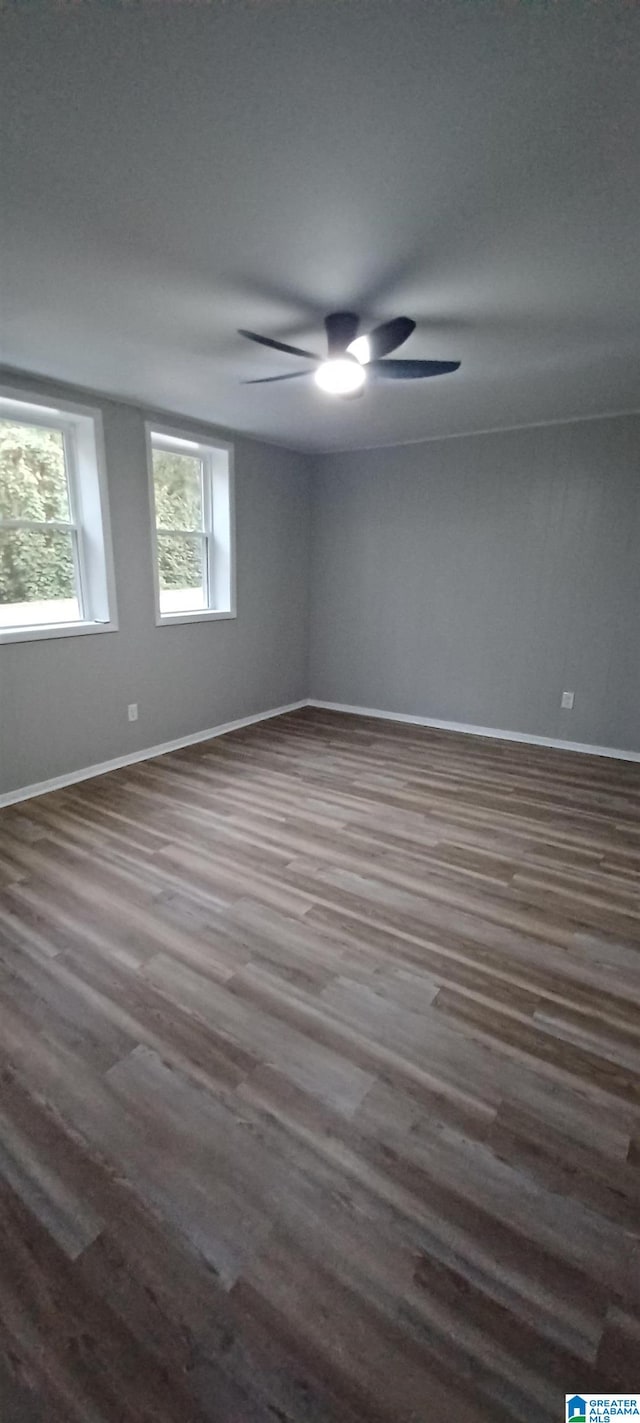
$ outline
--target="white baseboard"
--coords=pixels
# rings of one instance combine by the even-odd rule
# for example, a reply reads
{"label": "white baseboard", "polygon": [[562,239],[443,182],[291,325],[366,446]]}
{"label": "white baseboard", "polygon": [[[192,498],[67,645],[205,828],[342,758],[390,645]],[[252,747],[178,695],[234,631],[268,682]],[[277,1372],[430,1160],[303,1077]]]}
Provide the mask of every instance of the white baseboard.
{"label": "white baseboard", "polygon": [[0,809],[112,771],[211,739],[265,720],[289,713],[307,706],[320,709],[414,725],[428,727],[499,740],[515,742],[640,763],[640,752],[588,744],[519,732],[473,725],[451,721],[315,699],[302,699],[294,703],[274,708],[130,753],[49,779],[0,794]]}
{"label": "white baseboard", "polygon": [[306,699],[274,708],[204,730],[186,735],[167,742],[139,750],[96,764],[14,790],[0,796],[0,808],[8,806],[106,773],[121,768],[205,741],[209,740],[264,720],[291,712],[307,705]]}
{"label": "white baseboard", "polygon": [[310,699],[306,705],[320,709],[440,729],[499,740],[509,741],[640,763],[640,752],[589,744],[513,731],[468,724],[434,718],[399,713],[314,699]]}

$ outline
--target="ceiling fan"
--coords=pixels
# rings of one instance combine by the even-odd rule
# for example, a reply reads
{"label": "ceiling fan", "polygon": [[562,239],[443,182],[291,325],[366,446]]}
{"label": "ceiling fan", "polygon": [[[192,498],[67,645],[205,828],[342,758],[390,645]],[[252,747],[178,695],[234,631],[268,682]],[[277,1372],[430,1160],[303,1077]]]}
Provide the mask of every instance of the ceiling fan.
{"label": "ceiling fan", "polygon": [[[312,352],[248,330],[240,330],[239,334],[259,344],[315,363],[314,378],[320,389],[332,395],[351,396],[362,394],[368,375],[393,380],[415,380],[454,372],[460,367],[460,361],[414,360],[383,360],[405,342],[415,329],[416,322],[406,317],[398,317],[379,325],[366,335],[358,335],[360,321],[358,315],[347,311],[330,313],[325,319],[328,352],[326,360]],[[285,381],[308,376],[312,372],[305,370],[251,380],[242,383],[257,384]]]}

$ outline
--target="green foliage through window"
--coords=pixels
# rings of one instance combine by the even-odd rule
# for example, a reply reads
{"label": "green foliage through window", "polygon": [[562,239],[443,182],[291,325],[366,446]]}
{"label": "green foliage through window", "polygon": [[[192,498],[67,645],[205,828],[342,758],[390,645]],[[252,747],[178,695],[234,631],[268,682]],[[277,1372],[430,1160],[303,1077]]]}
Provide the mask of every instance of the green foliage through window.
{"label": "green foliage through window", "polygon": [[69,521],[70,513],[63,438],[60,431],[0,419],[0,603],[26,602],[42,599],[65,599],[75,596],[75,582],[71,535],[63,531],[34,529],[9,530],[3,527],[3,520],[27,520],[42,524],[51,521]]}
{"label": "green foliage through window", "polygon": [[[198,456],[153,449],[153,463],[160,586],[163,590],[203,587],[203,539],[195,534],[203,529],[202,484],[202,462]],[[184,530],[185,537],[163,536],[162,529]]]}

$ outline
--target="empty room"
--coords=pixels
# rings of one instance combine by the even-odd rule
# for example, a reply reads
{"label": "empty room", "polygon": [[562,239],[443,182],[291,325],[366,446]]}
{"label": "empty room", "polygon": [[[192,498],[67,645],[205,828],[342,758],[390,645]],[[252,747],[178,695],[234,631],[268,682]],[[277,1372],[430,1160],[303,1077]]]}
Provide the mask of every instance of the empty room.
{"label": "empty room", "polygon": [[640,1411],[640,6],[622,0],[5,0],[0,13],[0,1423],[607,1423]]}

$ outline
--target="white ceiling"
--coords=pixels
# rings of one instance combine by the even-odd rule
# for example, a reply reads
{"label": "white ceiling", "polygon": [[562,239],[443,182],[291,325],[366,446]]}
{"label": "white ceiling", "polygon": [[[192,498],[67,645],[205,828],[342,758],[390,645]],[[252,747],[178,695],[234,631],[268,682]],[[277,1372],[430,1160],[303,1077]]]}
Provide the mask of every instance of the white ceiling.
{"label": "white ceiling", "polygon": [[[146,6],[15,6],[1,15],[3,105],[1,150],[0,361],[222,424],[303,449],[351,448],[640,407],[640,8],[631,0],[217,0],[197,5],[174,2]],[[321,350],[323,313],[346,306],[360,311],[369,323],[407,313],[419,327],[399,355],[462,360],[460,373],[421,384],[374,386],[358,402],[334,402],[306,381],[251,388],[241,380],[296,369],[295,360],[245,343],[235,332],[244,326]]]}

